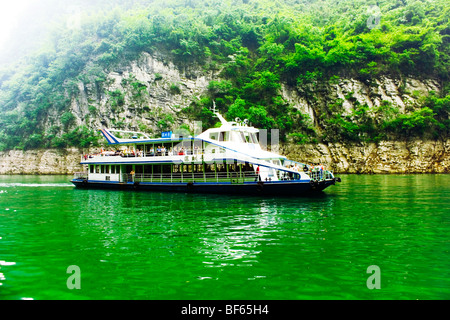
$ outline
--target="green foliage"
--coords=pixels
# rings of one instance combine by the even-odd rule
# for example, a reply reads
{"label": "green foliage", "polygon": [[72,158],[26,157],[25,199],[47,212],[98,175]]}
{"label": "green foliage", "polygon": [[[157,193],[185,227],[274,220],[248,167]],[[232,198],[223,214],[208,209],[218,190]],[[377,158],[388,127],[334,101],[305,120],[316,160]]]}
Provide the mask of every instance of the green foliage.
{"label": "green foliage", "polygon": [[245,100],[239,98],[234,101],[234,103],[229,106],[228,111],[226,115],[228,119],[232,119],[239,118],[242,120],[249,118],[248,117],[247,107],[246,109],[247,104]]}
{"label": "green foliage", "polygon": [[98,112],[96,107],[91,105],[89,105],[88,109],[90,113],[90,114],[95,115],[97,115],[97,111]]}
{"label": "green foliage", "polygon": [[208,89],[212,95],[220,95],[228,93],[232,88],[233,86],[232,82],[228,80],[218,81],[213,80],[209,82]]}
{"label": "green foliage", "polygon": [[435,114],[435,118],[439,121],[443,121],[447,120],[447,126],[450,113],[450,94],[447,94],[445,97],[441,98],[437,96],[435,92],[430,92],[430,93],[424,100],[423,105],[428,108],[432,110]]}
{"label": "green foliage", "polygon": [[157,127],[158,127],[160,131],[165,131],[169,129],[170,129],[174,122],[175,121],[172,115],[168,114],[161,119],[157,122]]}
{"label": "green foliage", "polygon": [[129,85],[131,87],[133,94],[133,98],[138,98],[142,97],[142,96],[147,89],[147,87],[145,84],[138,80],[133,76],[125,80],[124,78],[122,81],[122,85],[125,86]]}
{"label": "green foliage", "polygon": [[25,149],[35,149],[41,147],[43,142],[43,138],[41,134],[31,134],[28,139],[25,141],[24,146]]}
{"label": "green foliage", "polygon": [[252,76],[252,80],[244,85],[243,89],[243,93],[252,101],[257,102],[264,100],[271,97],[275,95],[280,87],[279,79],[279,75],[273,73],[269,71],[262,71],[260,72],[255,72]]}
{"label": "green foliage", "polygon": [[75,120],[75,116],[70,112],[65,112],[61,117],[61,122],[65,128],[67,128],[71,126],[74,122]]}
{"label": "green foliage", "polygon": [[89,129],[85,126],[80,126],[67,133],[63,134],[61,138],[55,137],[54,142],[53,140],[54,147],[58,147],[77,146],[84,148],[95,147],[99,146],[98,141],[100,137],[99,134]]}
{"label": "green foliage", "polygon": [[169,89],[170,93],[174,95],[182,93],[181,92],[181,90],[178,84],[171,84]]}
{"label": "green foliage", "polygon": [[116,90],[108,92],[108,93],[110,97],[111,110],[114,112],[118,110],[118,107],[120,107],[124,105],[125,101],[125,95],[118,89],[116,89]]}
{"label": "green foliage", "polygon": [[370,61],[365,68],[360,69],[359,73],[362,80],[366,80],[373,79],[377,74],[378,73],[377,64],[375,61]]}
{"label": "green foliage", "polygon": [[340,138],[345,140],[356,141],[360,140],[359,138],[360,126],[351,120],[351,116],[344,116],[338,113],[331,118],[325,120],[326,124],[326,130],[323,138],[332,141],[336,141]]}
{"label": "green foliage", "polygon": [[401,114],[395,119],[385,124],[385,128],[399,134],[399,135],[408,136],[420,134],[423,134],[427,129],[435,127],[437,121],[434,117],[436,114],[429,107],[425,107],[408,114]]}

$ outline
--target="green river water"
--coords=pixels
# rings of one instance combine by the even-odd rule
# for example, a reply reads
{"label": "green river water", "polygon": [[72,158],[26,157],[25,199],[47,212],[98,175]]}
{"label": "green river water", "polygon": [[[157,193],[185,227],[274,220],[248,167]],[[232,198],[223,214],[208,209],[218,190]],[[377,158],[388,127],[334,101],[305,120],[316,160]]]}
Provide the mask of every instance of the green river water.
{"label": "green river water", "polygon": [[[69,182],[69,176],[0,176],[0,299],[130,299],[173,300],[219,299],[223,300],[246,299],[294,300],[301,299],[450,299],[450,175],[340,175],[342,183],[330,187],[318,196],[293,198],[261,197],[75,189]],[[371,283],[379,285],[379,289],[368,286],[368,277]],[[369,266],[378,266],[378,271],[372,271]],[[70,288],[69,282],[78,286]]]}

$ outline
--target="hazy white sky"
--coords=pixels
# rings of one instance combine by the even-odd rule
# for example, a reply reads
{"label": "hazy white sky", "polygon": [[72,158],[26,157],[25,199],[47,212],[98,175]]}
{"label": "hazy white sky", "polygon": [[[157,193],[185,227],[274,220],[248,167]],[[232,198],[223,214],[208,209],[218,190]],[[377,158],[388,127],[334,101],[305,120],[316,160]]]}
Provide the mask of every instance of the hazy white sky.
{"label": "hazy white sky", "polygon": [[25,8],[38,0],[0,0],[0,51],[5,46],[8,39],[12,30],[17,26],[18,18],[24,11]]}

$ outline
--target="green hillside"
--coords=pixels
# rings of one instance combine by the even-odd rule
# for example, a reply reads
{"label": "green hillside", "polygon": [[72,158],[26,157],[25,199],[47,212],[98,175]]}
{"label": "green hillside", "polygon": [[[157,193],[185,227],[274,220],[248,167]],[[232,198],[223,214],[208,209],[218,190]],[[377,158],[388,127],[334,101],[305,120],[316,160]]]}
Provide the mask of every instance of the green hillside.
{"label": "green hillside", "polygon": [[[449,81],[450,51],[450,3],[445,0],[428,1],[298,0],[269,1],[245,0],[228,1],[208,0],[174,0],[170,1],[136,1],[126,7],[115,1],[105,10],[103,1],[81,15],[79,28],[70,28],[64,22],[53,26],[41,46],[16,63],[2,69],[0,73],[0,150],[77,146],[86,147],[98,144],[95,129],[86,124],[77,126],[68,107],[80,81],[102,86],[108,72],[137,58],[143,52],[165,52],[177,66],[198,65],[204,72],[220,70],[220,79],[209,83],[208,92],[202,98],[181,111],[179,115],[203,122],[205,128],[214,124],[210,109],[213,99],[219,110],[229,118],[248,118],[257,128],[280,128],[281,137],[301,143],[313,143],[321,141],[375,141],[410,137],[438,139],[449,135],[450,89]],[[316,123],[291,105],[280,95],[281,84],[294,88],[310,99],[314,99],[316,87],[349,78],[358,79],[370,86],[377,79],[384,76],[396,78],[435,79],[439,84],[441,91],[415,97],[418,103],[404,112],[388,102],[376,107],[356,103],[352,114],[342,113],[342,101],[335,99],[322,104],[315,112],[319,115]],[[60,114],[59,121],[49,126],[45,120],[53,113]],[[136,96],[142,95],[139,82],[130,82]],[[116,104],[123,104],[121,93],[111,94]],[[95,105],[91,114],[95,117]]]}

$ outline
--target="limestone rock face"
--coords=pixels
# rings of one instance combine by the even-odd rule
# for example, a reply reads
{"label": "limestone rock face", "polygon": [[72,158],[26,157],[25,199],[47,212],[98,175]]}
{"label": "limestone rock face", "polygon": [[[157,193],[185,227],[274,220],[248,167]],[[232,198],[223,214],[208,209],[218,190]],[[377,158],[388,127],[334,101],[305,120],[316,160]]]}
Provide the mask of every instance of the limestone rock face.
{"label": "limestone rock face", "polygon": [[382,141],[378,143],[354,143],[344,145],[340,143],[296,145],[294,144],[285,144],[280,146],[280,151],[290,159],[305,163],[321,163],[330,169],[337,173],[450,173],[450,139],[443,141],[429,141],[415,140],[407,142],[397,141]]}
{"label": "limestone rock face", "polygon": [[0,174],[72,174],[75,172],[83,171],[83,167],[79,164],[81,160],[81,151],[75,148],[71,149],[59,150],[56,149],[40,150],[29,150],[25,151],[19,150],[13,150],[4,152],[0,152]]}
{"label": "limestone rock face", "polygon": [[[83,76],[67,87],[67,95],[70,99],[70,111],[75,117],[73,126],[84,125],[93,130],[104,127],[145,132],[156,135],[163,129],[160,125],[161,120],[168,122],[168,128],[175,128],[186,120],[177,115],[178,112],[206,94],[211,80],[219,80],[220,70],[206,71],[200,66],[195,64],[175,65],[170,56],[160,52],[144,53],[137,59],[110,71],[102,78],[90,75],[88,69]],[[292,143],[280,145],[279,152],[293,160],[310,163],[322,163],[335,172],[344,173],[444,173],[450,172],[450,140],[411,140],[405,141],[382,141],[375,143],[361,142],[357,143],[341,142],[299,145]],[[338,111],[343,115],[351,115],[357,105],[366,105],[371,108],[387,103],[395,107],[402,113],[413,110],[418,106],[418,98],[426,95],[431,91],[440,92],[440,85],[436,80],[407,78],[397,79],[381,76],[370,81],[351,78],[338,78],[322,83],[309,83],[302,86],[290,86],[282,83],[279,93],[285,101],[309,117],[312,126],[320,133],[321,127],[321,115],[331,103],[339,101]],[[76,149],[50,150],[16,150],[0,152],[0,174],[68,174],[83,170],[79,163],[83,151]],[[51,109],[44,125],[46,128],[63,127],[60,111]]]}
{"label": "limestone rock face", "polygon": [[440,85],[435,79],[419,80],[411,78],[406,78],[401,80],[389,78],[383,75],[378,79],[374,79],[369,83],[356,79],[340,79],[333,83],[319,83],[301,88],[290,87],[283,84],[280,93],[284,99],[296,108],[309,116],[314,124],[317,124],[321,108],[326,105],[334,102],[338,99],[342,101],[342,115],[350,115],[354,109],[355,101],[362,105],[366,105],[371,108],[380,106],[382,102],[386,102],[398,108],[401,113],[404,113],[408,107],[414,108],[417,102],[417,97],[422,96],[426,96],[431,91],[440,92]]}
{"label": "limestone rock face", "polygon": [[[336,173],[363,173],[368,174],[377,173],[381,174],[390,173],[400,174],[405,173],[450,173],[450,139],[443,141],[427,141],[415,140],[407,142],[397,141],[382,141],[378,143],[354,143],[345,145],[341,143],[295,145],[297,144],[281,144],[278,151],[290,159],[304,163],[321,163],[331,170]],[[75,148],[62,150],[53,149],[43,150],[13,150],[0,153],[0,174],[71,174],[85,170],[80,163],[83,151]]]}
{"label": "limestone rock face", "polygon": [[[450,140],[411,140],[405,141],[381,141],[377,143],[362,142],[354,143],[350,142],[342,143],[314,144],[298,145],[288,143],[280,147],[281,153],[294,160],[309,163],[323,163],[336,172],[343,173],[446,173],[450,171],[449,162],[450,158],[449,151]],[[320,133],[320,117],[324,107],[339,100],[340,109],[336,111],[344,115],[351,115],[357,104],[366,105],[370,108],[378,107],[383,103],[387,103],[397,108],[401,114],[419,107],[418,98],[428,95],[430,91],[440,93],[440,86],[437,80],[431,79],[415,79],[411,78],[397,79],[382,76],[377,79],[366,81],[352,78],[346,79],[337,79],[328,83],[320,83],[310,84],[301,88],[283,85],[280,92],[284,99],[304,114],[309,115],[312,124]]]}
{"label": "limestone rock face", "polygon": [[[129,64],[118,67],[109,72],[102,81],[86,74],[83,81],[79,81],[71,93],[70,112],[76,117],[75,126],[85,125],[94,130],[104,127],[129,130],[136,130],[149,132],[158,131],[158,121],[171,115],[174,120],[173,124],[180,124],[184,121],[176,116],[176,112],[190,105],[194,99],[199,99],[206,92],[209,82],[213,79],[217,80],[218,76],[212,72],[205,72],[200,66],[192,65],[183,67],[177,66],[168,57],[161,53],[142,53],[138,59],[130,62]],[[48,126],[57,125],[61,126],[58,113],[54,112],[48,119]]]}

